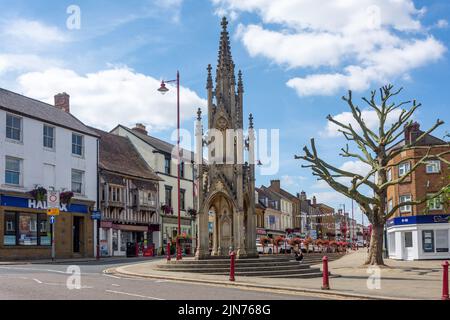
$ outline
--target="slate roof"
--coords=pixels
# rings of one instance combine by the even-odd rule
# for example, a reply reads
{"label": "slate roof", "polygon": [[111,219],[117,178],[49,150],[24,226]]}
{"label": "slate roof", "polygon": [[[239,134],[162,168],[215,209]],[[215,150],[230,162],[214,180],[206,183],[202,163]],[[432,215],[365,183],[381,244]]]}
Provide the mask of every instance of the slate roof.
{"label": "slate roof", "polygon": [[[122,128],[133,134],[139,138],[159,151],[164,153],[171,154],[176,146],[176,145],[167,142],[152,136],[147,135],[142,133],[135,130],[130,129],[122,125],[118,126]],[[182,153],[182,159],[186,161],[194,161],[195,157],[194,153],[190,151],[185,149],[181,149]]]}
{"label": "slate roof", "polygon": [[100,145],[99,151],[100,155],[99,164],[100,169],[106,170],[112,172],[127,175],[138,178],[160,181],[162,181],[147,164],[127,137],[123,137],[102,131],[98,129],[90,128],[92,130],[96,132],[100,137],[99,145]]}
{"label": "slate roof", "polygon": [[79,120],[71,114],[64,111],[54,106],[19,94],[0,88],[0,109],[14,113],[22,116],[36,119],[59,127],[63,127],[81,133],[93,136],[98,136],[90,129]]}
{"label": "slate roof", "polygon": [[[430,134],[427,134],[427,135],[417,143],[416,142],[415,146],[431,146],[440,145],[438,146],[444,145],[448,145],[448,142],[445,141],[434,136]],[[388,150],[391,151],[404,147],[406,143],[404,138]],[[417,137],[421,136],[424,132],[424,131],[419,130],[417,133]]]}

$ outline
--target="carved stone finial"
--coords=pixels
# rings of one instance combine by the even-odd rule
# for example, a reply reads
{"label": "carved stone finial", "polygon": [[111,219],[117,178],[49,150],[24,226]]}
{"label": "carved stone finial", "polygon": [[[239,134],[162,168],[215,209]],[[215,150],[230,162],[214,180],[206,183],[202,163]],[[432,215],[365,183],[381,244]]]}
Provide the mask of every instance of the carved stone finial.
{"label": "carved stone finial", "polygon": [[250,129],[253,129],[254,127],[254,123],[253,121],[254,119],[252,114],[250,114],[249,119],[249,125]]}
{"label": "carved stone finial", "polygon": [[198,108],[197,115],[198,115],[197,120],[200,121],[202,120],[202,112],[201,108]]}
{"label": "carved stone finial", "polygon": [[207,89],[212,89],[213,87],[212,72],[212,68],[211,64],[209,64],[207,69],[208,73],[207,82]]}
{"label": "carved stone finial", "polygon": [[221,24],[224,31],[225,31],[227,30],[228,22],[225,16],[224,18],[223,16]]}
{"label": "carved stone finial", "polygon": [[242,72],[243,71],[239,70],[238,75],[238,91],[241,93],[245,92],[244,91],[243,81],[242,76]]}

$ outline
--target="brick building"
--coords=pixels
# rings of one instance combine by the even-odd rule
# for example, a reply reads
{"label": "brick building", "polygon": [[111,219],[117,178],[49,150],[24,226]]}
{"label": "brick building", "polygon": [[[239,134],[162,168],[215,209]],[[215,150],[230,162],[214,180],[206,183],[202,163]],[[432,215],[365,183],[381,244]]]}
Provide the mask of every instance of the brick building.
{"label": "brick building", "polygon": [[[441,196],[417,206],[403,206],[396,211],[393,218],[388,223],[388,250],[390,258],[402,260],[437,259],[450,259],[450,225],[449,202],[447,197]],[[391,210],[400,203],[408,201],[418,201],[437,194],[443,187],[449,184],[450,178],[449,166],[443,161],[436,158],[418,166],[412,174],[398,184],[389,187],[386,201],[388,210]],[[417,140],[424,134],[417,122],[405,128],[405,138],[392,148],[390,152],[394,152],[400,148],[414,143],[417,148],[405,150],[389,163],[388,176],[388,181],[394,181],[408,174],[415,165],[429,152],[430,155],[438,155],[450,150],[450,145],[445,141],[434,136],[427,134],[423,139]],[[442,156],[446,161],[450,161],[450,153]]]}

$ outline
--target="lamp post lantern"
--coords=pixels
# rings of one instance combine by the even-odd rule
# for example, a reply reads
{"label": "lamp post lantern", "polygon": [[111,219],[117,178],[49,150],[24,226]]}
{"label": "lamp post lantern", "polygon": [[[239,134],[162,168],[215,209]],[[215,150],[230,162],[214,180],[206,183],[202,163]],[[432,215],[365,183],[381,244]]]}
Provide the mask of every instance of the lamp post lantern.
{"label": "lamp post lantern", "polygon": [[166,86],[167,83],[176,83],[177,89],[177,163],[177,179],[178,187],[177,185],[178,209],[177,211],[178,215],[178,227],[176,243],[176,248],[177,254],[176,256],[177,260],[182,260],[181,245],[180,246],[181,224],[181,196],[180,181],[181,165],[180,142],[180,74],[177,70],[177,76],[176,80],[162,81],[161,86],[158,90],[161,94],[165,95],[170,90]]}

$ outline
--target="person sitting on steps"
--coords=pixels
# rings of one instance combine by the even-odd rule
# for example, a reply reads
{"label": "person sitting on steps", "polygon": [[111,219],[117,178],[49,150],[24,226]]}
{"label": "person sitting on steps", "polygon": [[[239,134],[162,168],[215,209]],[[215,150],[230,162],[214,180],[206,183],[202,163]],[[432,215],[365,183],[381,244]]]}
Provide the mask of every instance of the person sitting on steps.
{"label": "person sitting on steps", "polygon": [[299,252],[295,252],[295,260],[298,262],[303,263],[304,256],[302,251],[300,250]]}

